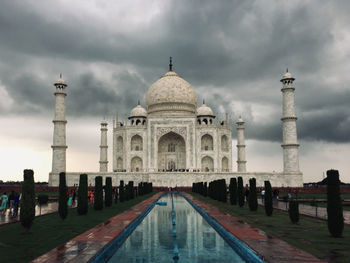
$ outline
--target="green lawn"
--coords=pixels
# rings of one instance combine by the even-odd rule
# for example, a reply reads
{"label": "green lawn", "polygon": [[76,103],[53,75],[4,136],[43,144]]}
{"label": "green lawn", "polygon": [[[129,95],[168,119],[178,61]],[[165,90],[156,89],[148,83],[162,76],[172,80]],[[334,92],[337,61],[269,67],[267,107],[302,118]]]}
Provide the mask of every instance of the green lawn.
{"label": "green lawn", "polygon": [[287,212],[283,211],[274,210],[272,217],[267,217],[263,207],[259,206],[258,211],[254,212],[249,211],[247,204],[242,208],[238,206],[233,206],[216,201],[198,194],[193,194],[194,197],[202,201],[213,205],[217,207],[221,210],[231,214],[254,226],[263,230],[269,234],[284,240],[290,244],[306,251],[314,255],[319,258],[334,262],[349,262],[350,254],[350,226],[345,226],[342,238],[334,238],[330,236],[327,226],[327,222],[309,217],[301,216],[298,224],[294,225],[290,222],[289,217]]}
{"label": "green lawn", "polygon": [[132,206],[147,198],[151,197],[155,193],[151,193],[116,205],[114,203],[112,207],[105,208],[101,211],[95,211],[92,206],[90,207],[87,215],[77,215],[76,209],[69,209],[68,217],[63,222],[57,213],[35,218],[34,224],[30,230],[31,234],[23,234],[24,229],[20,223],[16,223],[7,225],[0,226],[0,262],[28,262],[39,256],[64,243],[102,222],[128,209]]}

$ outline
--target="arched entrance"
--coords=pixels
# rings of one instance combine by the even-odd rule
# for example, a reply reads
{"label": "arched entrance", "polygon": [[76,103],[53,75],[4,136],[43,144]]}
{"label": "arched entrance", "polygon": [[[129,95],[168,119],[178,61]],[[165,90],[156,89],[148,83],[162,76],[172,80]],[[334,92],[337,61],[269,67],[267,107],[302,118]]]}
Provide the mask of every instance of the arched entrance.
{"label": "arched entrance", "polygon": [[120,173],[123,169],[123,160],[120,156],[117,160],[117,169]]}
{"label": "arched entrance", "polygon": [[141,151],[143,150],[142,143],[143,145],[143,140],[141,136],[137,135],[134,135],[131,139],[131,151]]}
{"label": "arched entrance", "polygon": [[142,160],[141,158],[136,156],[131,159],[131,172],[141,172],[142,170]]}
{"label": "arched entrance", "polygon": [[221,138],[221,150],[224,152],[228,152],[229,150],[228,143],[228,139],[226,135],[223,135]]}
{"label": "arched entrance", "polygon": [[222,172],[228,172],[229,171],[228,164],[228,158],[227,157],[223,157],[222,160]]}
{"label": "arched entrance", "polygon": [[183,137],[173,132],[169,132],[161,137],[158,142],[158,170],[163,171],[179,171],[186,169],[186,149],[185,142]]}
{"label": "arched entrance", "polygon": [[201,171],[204,172],[212,172],[214,169],[214,162],[212,158],[208,156],[204,156],[206,157],[202,158],[201,167]]}
{"label": "arched entrance", "polygon": [[212,151],[213,149],[213,137],[211,135],[207,134],[206,133],[203,137],[202,135],[201,142],[201,150],[204,151]]}

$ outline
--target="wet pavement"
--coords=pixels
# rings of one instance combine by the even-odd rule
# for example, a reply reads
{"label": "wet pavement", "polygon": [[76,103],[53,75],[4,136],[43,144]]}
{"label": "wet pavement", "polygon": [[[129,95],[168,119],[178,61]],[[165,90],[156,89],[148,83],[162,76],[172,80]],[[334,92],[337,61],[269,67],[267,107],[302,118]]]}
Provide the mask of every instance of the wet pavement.
{"label": "wet pavement", "polygon": [[325,262],[306,252],[292,246],[280,239],[270,236],[262,230],[253,227],[239,219],[229,214],[223,212],[211,205],[194,199],[192,195],[185,194],[187,198],[191,199],[196,205],[202,209],[211,217],[221,224],[224,228],[250,247],[264,260],[268,262],[302,262],[309,263],[314,262],[316,263]]}
{"label": "wet pavement", "polygon": [[[43,255],[32,261],[32,263],[53,263],[74,262],[78,263],[87,262],[93,259],[107,244],[113,240],[153,202],[162,194],[158,193],[150,198],[141,202],[130,209],[100,224],[60,246],[55,248]],[[207,204],[195,199],[190,194],[185,194],[187,198],[191,199],[193,202],[219,223],[227,230],[255,251],[264,260],[268,262],[281,262],[289,263],[293,262],[318,263],[325,262],[304,251],[296,248],[281,240],[271,236],[259,229],[253,227],[239,219],[229,214],[223,212],[211,205]]]}
{"label": "wet pavement", "polygon": [[[35,216],[40,216],[48,214],[57,212],[58,210],[58,202],[50,202],[50,203],[43,205],[41,205],[41,209],[39,205],[36,205],[35,210]],[[0,214],[0,225],[17,222],[19,219],[19,215],[17,217],[13,217],[8,208],[6,212],[3,216],[3,214]],[[78,202],[75,202],[72,207],[72,208],[76,207],[76,203]],[[18,213],[19,214],[20,213],[20,209]]]}
{"label": "wet pavement", "polygon": [[[299,213],[303,215],[309,216],[322,219],[327,221],[327,208],[323,207],[319,207],[308,205],[301,203],[299,203]],[[274,201],[273,204],[274,208],[277,209],[281,210],[288,211],[288,202],[278,201]],[[344,210],[343,211],[344,223],[346,224],[350,224],[350,211]],[[263,206],[263,202],[259,198],[258,203]]]}
{"label": "wet pavement", "polygon": [[155,201],[162,193],[158,193],[153,196],[143,201],[124,212],[115,216],[87,231],[64,244],[54,249],[32,261],[32,263],[63,263],[67,262],[74,263],[84,263],[94,258],[104,247],[107,244],[113,240],[133,221]]}

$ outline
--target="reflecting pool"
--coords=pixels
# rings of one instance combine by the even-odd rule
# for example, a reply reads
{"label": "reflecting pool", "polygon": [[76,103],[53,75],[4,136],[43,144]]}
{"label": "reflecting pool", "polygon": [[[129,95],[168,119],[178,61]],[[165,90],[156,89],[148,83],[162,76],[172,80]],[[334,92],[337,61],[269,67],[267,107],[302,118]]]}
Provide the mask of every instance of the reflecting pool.
{"label": "reflecting pool", "polygon": [[[176,222],[176,238],[174,238],[172,219],[172,198],[170,194],[162,197],[158,202],[166,202],[167,206],[162,206],[156,205],[125,241],[108,262],[139,263],[170,262],[206,263],[245,262],[222,238],[193,207],[180,195],[173,195],[173,200]],[[174,258],[174,248],[177,244],[178,249],[179,259]]]}

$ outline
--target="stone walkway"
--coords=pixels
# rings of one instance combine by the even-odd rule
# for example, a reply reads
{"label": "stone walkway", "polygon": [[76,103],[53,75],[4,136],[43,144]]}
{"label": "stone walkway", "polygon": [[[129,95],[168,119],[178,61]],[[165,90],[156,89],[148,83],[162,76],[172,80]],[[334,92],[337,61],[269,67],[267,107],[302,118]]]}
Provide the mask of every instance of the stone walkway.
{"label": "stone walkway", "polygon": [[222,212],[217,208],[209,204],[204,203],[196,199],[194,199],[192,195],[185,194],[187,198],[194,202],[197,206],[204,210],[207,214],[221,224],[224,228],[250,247],[265,261],[270,262],[279,262],[286,263],[297,262],[314,263],[327,262],[321,260],[310,254],[292,246],[282,240],[270,236],[262,230],[253,227],[239,219],[229,214]]}
{"label": "stone walkway", "polygon": [[[36,205],[35,210],[35,216],[40,216],[56,212],[58,211],[58,202],[51,202],[47,204],[41,206],[41,211],[39,205]],[[2,215],[1,213],[0,218],[0,225],[17,222],[19,220],[19,216],[18,216],[15,218],[12,217],[9,211],[9,209],[7,209],[6,214]],[[77,203],[76,201],[75,204],[71,207],[76,207],[76,203]]]}
{"label": "stone walkway", "polygon": [[162,193],[158,193],[150,198],[143,201],[124,212],[115,216],[80,235],[43,255],[32,261],[32,263],[68,263],[66,262],[75,263],[84,263],[94,258],[104,247],[106,245],[113,240],[133,221],[155,201]]}
{"label": "stone walkway", "polygon": [[[32,261],[32,263],[78,263],[87,262],[95,257],[95,255],[102,251],[107,244],[116,238],[119,234],[157,199],[162,193],[158,193],[152,197],[136,205],[130,209],[100,224],[60,246],[55,248],[47,253]],[[317,263],[326,262],[320,260],[308,253],[296,248],[281,240],[268,235],[263,231],[253,227],[239,219],[231,215],[222,212],[213,206],[194,199],[190,194],[184,194],[190,199],[210,216],[223,226],[227,230],[259,254],[259,256],[268,262],[275,262],[290,263],[294,262]]]}

